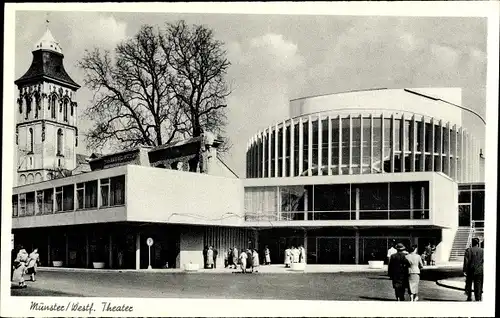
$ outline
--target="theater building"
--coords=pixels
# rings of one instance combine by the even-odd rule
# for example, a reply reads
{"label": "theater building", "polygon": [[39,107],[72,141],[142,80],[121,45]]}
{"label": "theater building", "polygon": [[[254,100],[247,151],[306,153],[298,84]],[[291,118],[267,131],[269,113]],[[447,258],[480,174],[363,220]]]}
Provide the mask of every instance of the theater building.
{"label": "theater building", "polygon": [[39,247],[42,264],[46,266],[127,268],[136,269],[147,268],[149,264],[147,238],[153,238],[151,264],[153,268],[172,267],[203,263],[203,247],[213,245],[219,252],[216,263],[221,266],[228,248],[270,247],[274,264],[282,262],[284,249],[291,245],[305,245],[310,264],[366,264],[369,260],[384,260],[391,240],[424,247],[428,243],[435,244],[438,263],[459,259],[472,236],[480,234],[484,225],[484,162],[481,142],[469,133],[469,126],[485,128],[481,117],[461,105],[461,90],[456,88],[412,89],[382,89],[326,95],[291,100],[288,118],[255,134],[247,144],[246,178],[239,178],[223,161],[216,152],[222,141],[210,134],[153,148],[142,147],[108,155],[94,154],[87,156],[76,153],[78,130],[75,96],[79,87],[64,70],[62,50],[48,30],[34,48],[32,66],[16,83],[19,89],[19,110],[16,114],[17,146],[17,185],[12,190],[12,223],[15,245],[21,244],[28,249]]}

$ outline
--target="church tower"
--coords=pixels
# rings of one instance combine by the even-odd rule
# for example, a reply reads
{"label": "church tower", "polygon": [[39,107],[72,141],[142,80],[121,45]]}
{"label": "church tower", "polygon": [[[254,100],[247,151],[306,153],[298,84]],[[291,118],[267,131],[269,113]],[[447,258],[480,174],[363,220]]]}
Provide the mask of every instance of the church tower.
{"label": "church tower", "polygon": [[26,73],[14,82],[18,88],[19,95],[17,101],[16,118],[17,184],[22,185],[49,180],[66,171],[73,171],[76,167],[76,149],[78,141],[76,92],[80,87],[67,73],[64,68],[63,61],[64,56],[60,45],[54,38],[47,27],[44,35],[35,44],[32,53],[33,57],[31,65]]}

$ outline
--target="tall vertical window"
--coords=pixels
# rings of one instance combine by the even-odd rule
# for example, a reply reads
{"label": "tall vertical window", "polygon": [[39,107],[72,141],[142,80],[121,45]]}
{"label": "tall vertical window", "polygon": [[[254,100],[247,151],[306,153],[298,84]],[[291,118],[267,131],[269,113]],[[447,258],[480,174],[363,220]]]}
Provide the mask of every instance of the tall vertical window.
{"label": "tall vertical window", "polygon": [[26,195],[27,194],[23,193],[19,195],[19,206],[20,204],[19,211],[19,216],[25,216],[26,212]]}
{"label": "tall vertical window", "polygon": [[62,129],[58,129],[57,134],[57,155],[63,155],[63,133]]}
{"label": "tall vertical window", "polygon": [[54,95],[53,94],[50,100],[50,105],[51,117],[52,119],[56,119],[56,96]]}
{"label": "tall vertical window", "polygon": [[328,169],[328,119],[324,119],[323,121],[322,119],[322,132],[321,130],[322,138],[321,153],[322,161],[321,163],[323,174],[328,174],[327,167]]}
{"label": "tall vertical window", "polygon": [[319,125],[319,119],[312,121],[312,164],[311,162],[312,170],[312,175],[318,175],[319,169],[322,168],[318,165],[319,151],[318,153],[319,147],[319,137],[318,133]]}
{"label": "tall vertical window", "polygon": [[349,159],[350,153],[349,152],[350,144],[349,146],[350,134],[350,122],[349,118],[341,118],[342,132],[341,148],[342,156],[341,165],[344,167],[341,167],[342,174],[349,174],[349,169],[348,167],[349,163]]}
{"label": "tall vertical window", "polygon": [[423,123],[421,122],[416,122],[416,143],[417,141],[416,147],[416,151],[419,152],[423,151],[422,147],[423,145],[422,135],[423,125],[422,127]]}
{"label": "tall vertical window", "polygon": [[382,142],[382,119],[380,118],[374,118],[373,121],[373,169],[374,169],[373,173],[380,173],[382,168],[382,160],[381,156]]}
{"label": "tall vertical window", "polygon": [[[286,152],[284,153],[286,165],[285,163],[285,173],[284,177],[290,176],[291,154],[290,152],[294,150],[290,148],[291,134],[291,127],[289,124],[285,129],[285,141],[286,143],[285,148]],[[260,167],[258,167],[257,171],[260,171]]]}
{"label": "tall vertical window", "polygon": [[392,124],[392,120],[387,118],[388,119],[384,119],[384,137],[383,144],[384,152],[383,157],[383,168],[385,172],[391,172],[391,162],[392,140],[393,136],[392,133],[393,129]]}
{"label": "tall vertical window", "polygon": [[29,128],[29,132],[30,144],[29,152],[32,153],[33,153],[34,149],[34,137],[33,128]]}
{"label": "tall vertical window", "polygon": [[36,212],[37,215],[43,213],[43,191],[37,191],[36,194],[36,203],[37,207]]}
{"label": "tall vertical window", "polygon": [[100,188],[101,192],[101,206],[109,206],[109,193],[110,189],[109,184],[109,179],[101,179],[101,184]]}
{"label": "tall vertical window", "polygon": [[371,173],[371,155],[372,157],[371,150],[371,118],[363,118],[362,124],[363,128],[363,133],[362,148],[363,152],[362,157],[362,173]]}
{"label": "tall vertical window", "polygon": [[58,212],[63,210],[63,191],[62,187],[57,187],[55,191],[56,209],[55,211]]}
{"label": "tall vertical window", "polygon": [[35,206],[35,192],[30,192],[26,194],[26,215],[32,216],[33,214],[34,216]]}
{"label": "tall vertical window", "polygon": [[85,194],[84,183],[78,183],[77,186],[77,201],[76,199],[77,205],[76,209],[84,209],[85,207],[84,202]]}
{"label": "tall vertical window", "polygon": [[90,181],[85,183],[85,200],[84,204],[85,208],[96,208],[97,206],[97,180],[93,180],[95,181]]}
{"label": "tall vertical window", "polygon": [[395,119],[394,122],[394,139],[395,137],[394,143],[395,151],[397,152],[402,150],[401,147],[401,119]]}
{"label": "tall vertical window", "polygon": [[53,195],[54,193],[53,188],[49,188],[51,189],[45,189],[43,192],[44,197],[43,200],[44,203],[42,204],[44,205],[42,213],[45,214],[54,212],[53,211]]}
{"label": "tall vertical window", "polygon": [[65,211],[69,211],[74,210],[74,185],[72,184],[63,187],[63,210]]}
{"label": "tall vertical window", "polygon": [[294,150],[293,148],[294,154],[294,176],[299,176],[301,172],[300,170],[299,172],[299,124],[295,124],[294,129]]}
{"label": "tall vertical window", "polygon": [[278,126],[277,141],[277,145],[278,151],[277,155],[278,159],[278,164],[277,175],[278,177],[282,177],[282,161],[284,156],[283,153],[283,130],[279,127]]}
{"label": "tall vertical window", "polygon": [[332,166],[332,174],[336,175],[337,173],[338,175],[339,163],[339,144],[340,146],[339,139],[339,119],[332,119],[332,160],[331,158]]}
{"label": "tall vertical window", "polygon": [[17,217],[18,215],[18,197],[17,195],[13,195],[12,198],[12,217]]}
{"label": "tall vertical window", "polygon": [[110,201],[111,205],[121,205],[125,204],[125,176],[124,175],[111,178],[110,183],[111,184],[110,191]]}
{"label": "tall vertical window", "polygon": [[360,159],[361,149],[361,117],[352,118],[352,162],[351,173],[356,174],[360,174],[361,157]]}
{"label": "tall vertical window", "polygon": [[303,164],[302,171],[299,171],[300,175],[305,175],[305,172],[307,172],[309,160],[308,156],[309,142],[309,134],[308,121],[306,120],[307,121],[303,121],[302,125],[303,129]]}
{"label": "tall vertical window", "polygon": [[68,99],[64,100],[64,111],[63,115],[64,121],[66,121],[67,123],[68,119],[68,100],[66,100]]}

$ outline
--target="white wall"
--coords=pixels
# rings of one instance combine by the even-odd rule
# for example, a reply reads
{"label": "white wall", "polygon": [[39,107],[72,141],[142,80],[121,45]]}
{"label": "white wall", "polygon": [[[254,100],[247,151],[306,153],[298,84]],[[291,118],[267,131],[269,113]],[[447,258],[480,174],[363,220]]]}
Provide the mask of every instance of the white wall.
{"label": "white wall", "polygon": [[[357,112],[362,109],[386,109],[396,111],[407,111],[416,113],[449,121],[460,126],[462,125],[462,110],[455,106],[439,101],[420,96],[407,92],[402,89],[384,89],[378,90],[351,92],[327,95],[298,99],[290,101],[290,117],[295,117],[301,115],[324,111],[343,109],[347,108],[349,113]],[[461,89],[457,88],[448,89],[442,89],[445,97],[457,101],[461,100]],[[433,96],[437,96],[440,89],[432,89]],[[421,88],[419,92],[424,92]]]}
{"label": "white wall", "polygon": [[132,221],[149,221],[190,224],[221,225],[237,225],[242,224],[244,215],[243,204],[243,187],[240,180],[189,172],[128,165],[127,170],[126,190],[127,210],[127,220]]}
{"label": "white wall", "polygon": [[180,255],[179,264],[175,264],[177,268],[184,268],[186,264],[192,263],[193,264],[198,264],[200,268],[203,268],[203,246],[204,230],[201,228],[197,228],[189,227],[189,232],[182,232],[180,235]]}

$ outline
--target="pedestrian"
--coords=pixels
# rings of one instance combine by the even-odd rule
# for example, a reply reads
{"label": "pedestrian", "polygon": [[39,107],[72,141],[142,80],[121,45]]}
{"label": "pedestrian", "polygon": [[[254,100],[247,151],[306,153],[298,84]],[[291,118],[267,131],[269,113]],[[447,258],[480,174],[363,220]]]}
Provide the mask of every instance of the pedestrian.
{"label": "pedestrian", "polygon": [[234,269],[237,269],[239,255],[238,253],[238,249],[235,247],[234,246],[232,253],[232,264],[234,267]]}
{"label": "pedestrian", "polygon": [[299,258],[300,254],[298,249],[294,246],[293,246],[291,250],[292,262],[293,263],[297,263],[299,262]]}
{"label": "pedestrian", "polygon": [[217,260],[218,250],[214,248],[213,249],[213,268],[216,268],[216,264]]}
{"label": "pedestrian", "polygon": [[253,249],[250,248],[246,249],[247,260],[247,264],[246,268],[249,270],[253,268],[253,259],[252,250]]}
{"label": "pedestrian", "polygon": [[21,246],[19,251],[14,262],[14,267],[15,267],[13,275],[13,282],[17,282],[18,283],[20,288],[25,288],[27,287],[25,283],[24,276],[26,269],[26,264],[28,260],[29,256],[25,249]]}
{"label": "pedestrian", "polygon": [[290,267],[291,261],[292,263],[292,257],[291,250],[288,246],[287,249],[285,251],[285,257],[284,261],[285,265],[286,268]]}
{"label": "pedestrian", "polygon": [[204,268],[207,268],[207,260],[208,246],[205,246],[203,252],[203,262]]}
{"label": "pedestrian", "polygon": [[387,261],[389,262],[392,255],[396,253],[397,253],[397,251],[395,247],[396,244],[394,240],[392,240],[391,246],[388,250],[387,257]]}
{"label": "pedestrian", "polygon": [[418,255],[418,249],[417,245],[413,245],[410,250],[410,254],[406,255],[406,260],[407,258],[409,264],[408,273],[409,274],[408,279],[408,289],[410,297],[410,301],[418,301],[418,296],[420,276],[420,271],[423,267],[422,257]]}
{"label": "pedestrian", "polygon": [[224,253],[224,268],[228,268],[229,266],[229,260],[231,257],[231,250],[229,249],[228,251]]}
{"label": "pedestrian", "polygon": [[484,249],[484,239],[483,239],[480,245],[480,247]]}
{"label": "pedestrian", "polygon": [[408,273],[409,263],[404,253],[405,247],[401,242],[395,245],[396,253],[391,255],[388,266],[388,274],[392,281],[393,287],[395,291],[396,301],[405,301],[405,290],[408,284]]}
{"label": "pedestrian", "polygon": [[15,268],[15,261],[18,253],[20,249],[20,248],[17,244],[11,251],[11,281],[13,281],[13,276]]}
{"label": "pedestrian", "polygon": [[242,269],[242,273],[246,273],[247,264],[247,260],[248,256],[244,250],[243,250],[240,255],[239,257],[240,261],[241,269]]}
{"label": "pedestrian", "polygon": [[36,281],[35,274],[36,276],[37,271],[37,267],[39,263],[39,258],[38,249],[36,248],[31,252],[33,253],[29,254],[27,265],[27,274],[31,276],[31,281]]}
{"label": "pedestrian", "polygon": [[124,257],[123,253],[124,254],[122,250],[120,249],[117,254],[118,266],[119,269],[123,268],[123,261]]}
{"label": "pedestrian", "polygon": [[430,254],[431,260],[431,264],[433,267],[436,263],[436,247],[433,243],[431,246],[431,256]]}
{"label": "pedestrian", "polygon": [[306,263],[306,254],[305,249],[301,244],[299,247],[299,262],[302,263]]}
{"label": "pedestrian", "polygon": [[214,262],[214,254],[212,246],[210,246],[207,251],[206,262],[206,268],[211,269],[213,268]]}
{"label": "pedestrian", "polygon": [[265,257],[265,265],[270,265],[271,263],[270,251],[268,247],[269,246],[265,246],[265,253],[264,251]]}
{"label": "pedestrian", "polygon": [[253,249],[252,254],[252,272],[258,272],[258,269],[260,264],[259,259],[259,255],[256,249]]}
{"label": "pedestrian", "polygon": [[483,249],[479,245],[479,239],[475,238],[472,241],[472,246],[465,251],[463,267],[463,271],[466,278],[466,287],[467,301],[472,301],[472,284],[474,284],[474,295],[476,301],[481,301],[482,297],[483,289],[483,266],[484,260],[483,255]]}
{"label": "pedestrian", "polygon": [[431,243],[429,242],[425,249],[426,258],[427,262],[427,265],[432,265],[431,262],[431,258],[432,250]]}

